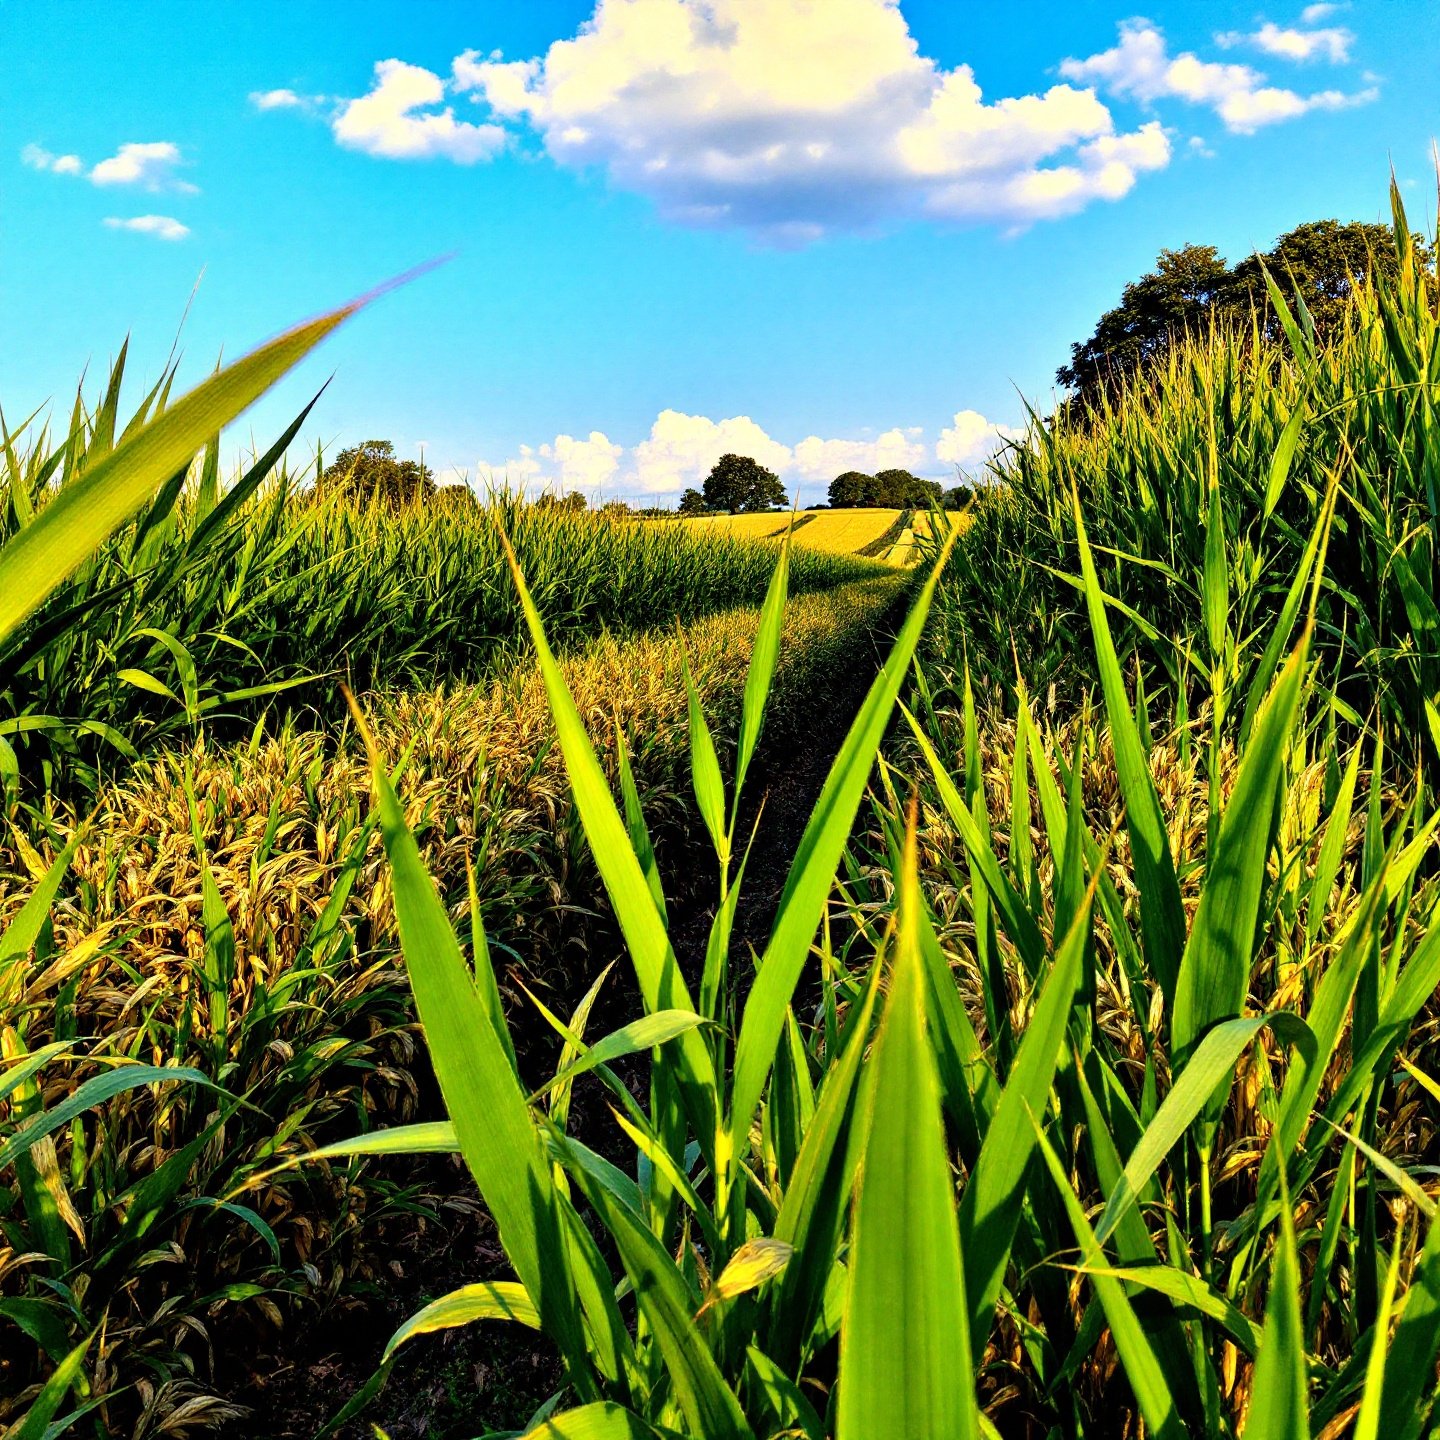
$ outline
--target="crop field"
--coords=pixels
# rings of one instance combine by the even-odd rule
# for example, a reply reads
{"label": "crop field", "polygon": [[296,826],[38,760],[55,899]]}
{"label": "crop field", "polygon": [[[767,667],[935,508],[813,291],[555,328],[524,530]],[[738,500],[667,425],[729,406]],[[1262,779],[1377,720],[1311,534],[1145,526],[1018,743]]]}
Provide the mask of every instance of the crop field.
{"label": "crop field", "polygon": [[817,552],[823,554],[861,556],[889,560],[892,546],[886,542],[893,533],[898,535],[909,512],[882,508],[799,511],[793,517],[779,512],[695,517],[681,523],[705,535],[724,538],[779,539],[792,532],[795,552]]}
{"label": "crop field", "polygon": [[0,476],[0,1414],[4,1436],[475,1435],[644,1440],[957,1440],[961,1437],[1429,1437],[1440,1422],[1440,562],[1440,302],[1395,192],[1397,278],[1362,283],[1327,337],[1272,278],[1275,326],[1187,338],[1092,412],[1035,416],[958,518],[891,509],[630,522],[497,497],[422,507],[320,498],[277,449],[221,483],[215,434],[347,316],[317,319],[121,423],[118,377],[70,434],[12,436]]}
{"label": "crop field", "polygon": [[951,527],[958,527],[962,534],[970,521],[970,513],[935,512],[915,510],[910,512],[909,521],[881,557],[889,564],[902,566],[916,564],[927,552],[928,543],[943,539]]}

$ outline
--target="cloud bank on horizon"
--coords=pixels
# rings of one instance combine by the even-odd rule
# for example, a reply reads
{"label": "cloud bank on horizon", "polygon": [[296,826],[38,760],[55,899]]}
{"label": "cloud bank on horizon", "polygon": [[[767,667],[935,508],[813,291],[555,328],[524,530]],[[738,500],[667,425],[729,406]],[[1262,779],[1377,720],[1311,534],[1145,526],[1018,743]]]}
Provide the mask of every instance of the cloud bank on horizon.
{"label": "cloud bank on horizon", "polygon": [[[1301,90],[1273,83],[1250,64],[1205,60],[1189,51],[1172,56],[1161,28],[1144,19],[1124,21],[1112,49],[1059,61],[1060,82],[1029,94],[986,100],[970,64],[945,68],[921,51],[896,0],[602,0],[573,38],[556,40],[543,55],[513,61],[477,48],[454,56],[448,76],[394,57],[377,61],[368,93],[327,102],[283,88],[252,95],[256,108],[326,114],[338,144],[391,160],[444,159],[473,166],[534,138],[560,166],[602,169],[614,186],[646,196],[665,219],[690,226],[743,228],[768,244],[803,245],[831,233],[923,218],[1021,227],[1124,198],[1145,173],[1164,169],[1174,157],[1173,133],[1158,113],[1124,129],[1101,95],[1152,111],[1172,102],[1209,109],[1232,135],[1375,99],[1374,88]],[[1220,49],[1248,48],[1287,64],[1348,64],[1355,36],[1326,22],[1335,6],[1310,5],[1294,27],[1264,21],[1255,32],[1216,35]]]}
{"label": "cloud bank on horizon", "polygon": [[812,434],[791,446],[776,440],[748,415],[715,420],[666,408],[656,418],[647,437],[628,449],[597,430],[582,438],[564,434],[538,446],[521,445],[517,454],[499,463],[481,463],[479,478],[521,487],[531,493],[547,490],[672,498],[688,487],[699,487],[720,455],[730,452],[747,455],[776,472],[794,493],[797,489],[812,498],[839,474],[851,469],[869,473],[896,467],[933,477],[976,471],[1005,443],[1021,438],[1021,430],[992,422],[974,410],[959,410],[931,445],[922,427],[896,428],[865,439],[826,439]]}

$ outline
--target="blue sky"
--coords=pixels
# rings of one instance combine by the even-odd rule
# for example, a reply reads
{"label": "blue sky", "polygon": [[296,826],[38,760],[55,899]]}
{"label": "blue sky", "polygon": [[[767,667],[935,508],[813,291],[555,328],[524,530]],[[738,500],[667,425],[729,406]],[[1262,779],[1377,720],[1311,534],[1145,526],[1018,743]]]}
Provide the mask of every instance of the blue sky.
{"label": "blue sky", "polygon": [[136,382],[159,371],[197,277],[204,271],[182,339],[187,376],[429,257],[454,251],[450,264],[376,303],[241,424],[263,443],[335,372],[306,435],[328,446],[385,436],[444,470],[670,501],[726,448],[754,453],[813,498],[837,470],[897,463],[936,477],[976,463],[1023,414],[1019,394],[1045,399],[1069,347],[1164,246],[1209,241],[1234,259],[1307,218],[1381,218],[1392,161],[1420,224],[1433,222],[1434,59],[1440,54],[1440,9],[1430,0],[1264,4],[967,4],[904,0],[529,0],[524,4],[159,3],[26,5],[0,0],[8,121],[0,138],[0,399],[11,422],[52,396],[63,410],[83,367],[97,371],[131,333]]}

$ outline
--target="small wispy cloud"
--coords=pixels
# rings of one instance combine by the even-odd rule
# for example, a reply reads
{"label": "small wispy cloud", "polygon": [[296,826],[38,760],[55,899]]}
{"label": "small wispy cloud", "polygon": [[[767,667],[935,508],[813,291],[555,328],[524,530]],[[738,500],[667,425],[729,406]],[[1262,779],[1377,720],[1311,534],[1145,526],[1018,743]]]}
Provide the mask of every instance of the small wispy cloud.
{"label": "small wispy cloud", "polygon": [[79,156],[74,154],[63,154],[57,155],[34,143],[25,145],[21,152],[21,162],[33,169],[59,174],[79,174],[83,172],[83,162]]}
{"label": "small wispy cloud", "polygon": [[1304,29],[1281,26],[1267,20],[1254,32],[1227,32],[1215,35],[1216,42],[1226,49],[1246,44],[1280,59],[1301,63],[1322,59],[1336,65],[1348,63],[1355,36],[1349,29],[1338,27]]}
{"label": "small wispy cloud", "polygon": [[173,217],[155,214],[149,214],[128,218],[108,217],[102,222],[107,228],[149,235],[161,240],[172,242],[183,240],[191,233],[188,227]]}
{"label": "small wispy cloud", "polygon": [[304,95],[290,88],[279,88],[271,90],[251,92],[248,98],[250,103],[256,110],[264,112],[290,109],[312,111],[324,103],[327,97],[321,96]]}

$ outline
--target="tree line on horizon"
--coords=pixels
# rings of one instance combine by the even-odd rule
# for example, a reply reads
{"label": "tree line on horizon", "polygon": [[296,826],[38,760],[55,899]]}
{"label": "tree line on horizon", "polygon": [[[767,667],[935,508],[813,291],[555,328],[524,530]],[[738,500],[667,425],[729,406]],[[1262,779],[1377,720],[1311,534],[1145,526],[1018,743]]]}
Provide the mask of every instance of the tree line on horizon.
{"label": "tree line on horizon", "polygon": [[[1159,252],[1155,267],[1124,287],[1119,304],[1102,314],[1089,338],[1071,344],[1069,362],[1057,368],[1056,379],[1065,392],[1059,411],[1081,420],[1164,356],[1175,341],[1213,326],[1254,325],[1260,337],[1277,338],[1279,325],[1264,278],[1267,271],[1288,296],[1299,296],[1322,344],[1334,328],[1353,290],[1375,279],[1394,279],[1399,264],[1394,234],[1388,225],[1326,219],[1302,224],[1280,236],[1268,252],[1254,253],[1231,266],[1214,245],[1189,243]],[[341,451],[320,473],[317,494],[342,493],[362,502],[474,504],[474,494],[464,482],[440,486],[423,460],[400,460],[389,440],[367,440]],[[677,507],[682,516],[783,510],[792,503],[779,476],[752,457],[727,452],[718,459],[700,488],[686,488]],[[964,508],[973,493],[960,476],[949,488],[898,467],[872,474],[849,469],[831,480],[826,498],[829,508]],[[1436,251],[1421,233],[1412,233],[1409,241],[1434,286]],[[537,503],[587,509],[587,497],[573,490],[565,495],[543,495]],[[598,507],[612,513],[663,514],[659,508],[636,511],[618,500]]]}
{"label": "tree line on horizon", "polygon": [[[777,474],[750,457],[733,454],[721,455],[700,489],[686,488],[679,503],[680,514],[752,513],[783,509],[791,503]],[[828,508],[926,508],[933,505],[943,508],[960,508],[968,502],[971,493],[967,485],[942,486],[941,482],[923,479],[902,468],[888,468],[873,475],[853,470],[844,472],[829,483],[827,498]]]}

